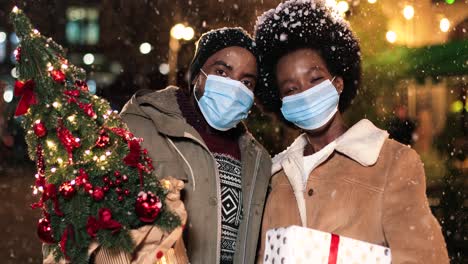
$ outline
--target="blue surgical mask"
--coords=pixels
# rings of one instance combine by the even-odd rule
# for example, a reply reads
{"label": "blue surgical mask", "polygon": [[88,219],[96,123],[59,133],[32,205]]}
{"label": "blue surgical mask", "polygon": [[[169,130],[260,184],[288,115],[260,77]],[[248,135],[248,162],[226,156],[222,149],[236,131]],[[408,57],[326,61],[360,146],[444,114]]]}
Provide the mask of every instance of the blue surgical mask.
{"label": "blue surgical mask", "polygon": [[317,129],[325,125],[334,117],[338,110],[339,95],[331,80],[326,80],[313,87],[300,93],[284,97],[282,100],[282,106],[281,111],[285,119],[291,122],[302,129],[309,130]]}
{"label": "blue surgical mask", "polygon": [[195,94],[195,88],[194,91],[194,96],[203,115],[208,124],[215,129],[222,131],[226,131],[236,126],[241,121],[247,117],[248,113],[252,106],[254,101],[254,96],[252,91],[247,88],[244,84],[239,81],[226,78],[214,75],[207,75],[201,70],[202,73],[207,77],[203,96],[198,100]]}

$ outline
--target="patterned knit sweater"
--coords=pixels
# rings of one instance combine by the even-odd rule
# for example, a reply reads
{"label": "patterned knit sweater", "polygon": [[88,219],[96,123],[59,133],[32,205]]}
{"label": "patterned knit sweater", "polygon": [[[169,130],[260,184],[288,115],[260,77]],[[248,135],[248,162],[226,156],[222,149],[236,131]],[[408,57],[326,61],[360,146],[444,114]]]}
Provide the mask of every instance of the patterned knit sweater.
{"label": "patterned knit sweater", "polygon": [[216,161],[220,179],[222,209],[221,214],[221,261],[220,263],[233,263],[233,259],[236,248],[236,241],[239,228],[242,217],[242,180],[241,174],[242,168],[240,150],[238,140],[240,134],[239,129],[235,128],[225,132],[218,131],[214,131],[210,127],[197,107],[194,107],[191,101],[193,98],[188,96],[180,89],[177,94],[177,98],[179,106],[184,117],[189,124],[196,129],[205,142],[207,146],[212,153]]}

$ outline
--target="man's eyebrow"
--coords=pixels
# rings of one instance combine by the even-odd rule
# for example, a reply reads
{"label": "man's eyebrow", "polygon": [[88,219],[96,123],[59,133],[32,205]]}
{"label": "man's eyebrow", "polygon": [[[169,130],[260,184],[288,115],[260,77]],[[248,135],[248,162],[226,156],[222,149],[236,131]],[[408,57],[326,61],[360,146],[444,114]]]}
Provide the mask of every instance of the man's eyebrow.
{"label": "man's eyebrow", "polygon": [[231,71],[233,70],[232,66],[229,65],[225,62],[221,60],[217,60],[219,61],[215,61],[212,65],[220,65],[225,67]]}

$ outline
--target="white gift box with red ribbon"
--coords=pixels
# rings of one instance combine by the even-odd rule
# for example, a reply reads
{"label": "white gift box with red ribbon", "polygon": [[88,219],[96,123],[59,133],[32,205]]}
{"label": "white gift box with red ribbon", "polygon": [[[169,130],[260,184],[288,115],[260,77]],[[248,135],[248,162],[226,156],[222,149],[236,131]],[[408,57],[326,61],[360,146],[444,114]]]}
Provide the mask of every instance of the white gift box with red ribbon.
{"label": "white gift box with red ribbon", "polygon": [[353,263],[368,264],[391,264],[391,252],[389,248],[378,245],[308,228],[297,226],[290,226],[285,228],[280,228],[268,230],[266,234],[264,258],[264,263],[279,264],[296,264],[300,263],[329,264],[349,264]]}

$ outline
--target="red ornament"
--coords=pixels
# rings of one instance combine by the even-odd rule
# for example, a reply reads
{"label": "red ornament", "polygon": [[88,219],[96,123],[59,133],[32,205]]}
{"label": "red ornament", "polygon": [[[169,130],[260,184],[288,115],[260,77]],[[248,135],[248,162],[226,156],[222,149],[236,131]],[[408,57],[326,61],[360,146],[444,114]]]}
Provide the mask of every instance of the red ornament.
{"label": "red ornament", "polygon": [[119,202],[123,201],[124,197],[121,195],[118,196],[118,200]]}
{"label": "red ornament", "polygon": [[47,129],[42,121],[38,121],[40,122],[35,122],[34,126],[33,124],[33,128],[35,135],[39,138],[41,138],[47,135]]}
{"label": "red ornament", "polygon": [[82,80],[76,80],[75,83],[75,87],[84,92],[88,92],[89,90],[88,86],[86,82]]}
{"label": "red ornament", "polygon": [[118,186],[115,190],[116,193],[120,195],[122,193],[122,189],[119,187]]}
{"label": "red ornament", "polygon": [[108,192],[110,190],[109,186],[104,186],[103,188],[104,192]]}
{"label": "red ornament", "polygon": [[154,222],[162,208],[162,203],[157,196],[150,192],[140,192],[137,198],[135,206],[135,211],[141,222],[150,223]]}
{"label": "red ornament", "polygon": [[126,182],[128,181],[128,176],[127,175],[123,175],[122,178],[123,181]]}
{"label": "red ornament", "polygon": [[103,181],[105,184],[109,184],[110,180],[108,176],[104,176],[103,179]]}
{"label": "red ornament", "polygon": [[130,195],[130,191],[127,189],[125,189],[124,192],[125,195],[128,196]]}
{"label": "red ornament", "polygon": [[49,219],[45,218],[41,218],[38,222],[37,227],[37,234],[40,240],[45,243],[47,244],[51,244],[55,243],[55,241],[53,237],[52,230]]}
{"label": "red ornament", "polygon": [[58,83],[63,84],[65,81],[66,76],[65,75],[62,71],[58,70],[53,70],[49,72],[54,81]]}
{"label": "red ornament", "polygon": [[104,190],[100,187],[95,187],[93,191],[92,196],[95,201],[101,201],[104,197]]}
{"label": "red ornament", "polygon": [[109,136],[105,131],[106,130],[101,130],[99,135],[98,139],[95,144],[97,147],[102,148],[108,145],[110,141],[110,137]]}
{"label": "red ornament", "polygon": [[68,180],[60,185],[59,190],[60,194],[66,199],[69,199],[73,197],[76,192],[76,189],[74,185],[72,185]]}
{"label": "red ornament", "polygon": [[[43,177],[45,173],[44,154],[42,146],[41,142],[40,144],[39,142],[36,148],[36,161],[37,173],[38,173],[40,177],[39,178]],[[45,178],[44,180],[44,185],[45,183]],[[39,185],[37,186],[41,186],[43,185]]]}
{"label": "red ornament", "polygon": [[17,62],[20,62],[21,58],[21,49],[19,46],[18,48],[14,50],[14,52],[15,58]]}
{"label": "red ornament", "polygon": [[122,183],[123,182],[119,179],[116,179],[115,181],[115,185],[120,186]]}
{"label": "red ornament", "polygon": [[84,184],[85,193],[86,192],[88,192],[89,193],[93,188],[92,184],[91,184],[88,182]]}
{"label": "red ornament", "polygon": [[116,178],[120,178],[121,174],[120,175],[120,171],[116,171],[115,170],[114,175]]}

